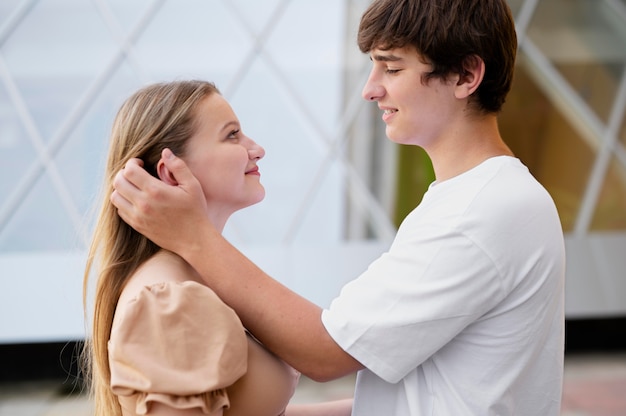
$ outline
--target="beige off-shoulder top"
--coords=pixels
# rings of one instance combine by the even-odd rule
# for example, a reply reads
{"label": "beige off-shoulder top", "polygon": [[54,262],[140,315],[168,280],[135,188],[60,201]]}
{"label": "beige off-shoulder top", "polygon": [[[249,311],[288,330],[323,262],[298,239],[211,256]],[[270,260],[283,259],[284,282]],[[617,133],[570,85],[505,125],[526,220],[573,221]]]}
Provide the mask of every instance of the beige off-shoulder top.
{"label": "beige off-shoulder top", "polygon": [[109,343],[109,358],[112,390],[118,397],[124,416],[149,415],[151,405],[157,403],[178,409],[200,408],[204,414],[231,416],[277,416],[282,414],[295,389],[300,374],[264,348],[259,342],[246,332],[237,315],[208,287],[194,281],[161,283],[145,287],[130,301],[118,304]]}

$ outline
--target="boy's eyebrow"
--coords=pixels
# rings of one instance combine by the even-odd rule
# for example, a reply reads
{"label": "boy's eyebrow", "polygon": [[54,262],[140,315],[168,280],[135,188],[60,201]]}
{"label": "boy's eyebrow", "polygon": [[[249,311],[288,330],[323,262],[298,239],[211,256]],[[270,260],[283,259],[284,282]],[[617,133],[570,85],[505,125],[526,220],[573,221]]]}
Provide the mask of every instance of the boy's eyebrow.
{"label": "boy's eyebrow", "polygon": [[400,61],[403,59],[402,58],[392,54],[385,55],[381,54],[375,54],[370,57],[371,60],[382,62],[393,62]]}

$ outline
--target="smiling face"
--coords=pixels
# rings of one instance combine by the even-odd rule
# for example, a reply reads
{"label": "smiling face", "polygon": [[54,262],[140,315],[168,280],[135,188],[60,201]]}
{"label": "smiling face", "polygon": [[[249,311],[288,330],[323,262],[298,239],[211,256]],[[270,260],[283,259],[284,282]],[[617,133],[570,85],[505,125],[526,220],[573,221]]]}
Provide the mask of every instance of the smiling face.
{"label": "smiling face", "polygon": [[369,54],[374,64],[362,94],[366,100],[375,101],[383,112],[383,119],[386,124],[386,133],[389,139],[399,144],[412,144],[427,148],[431,146],[450,129],[454,114],[460,109],[459,100],[455,99],[455,83],[452,79],[447,82],[437,78],[423,82],[424,75],[432,70],[431,65],[425,62],[413,47],[385,50],[375,49]]}
{"label": "smiling face", "polygon": [[260,181],[260,174],[257,163],[265,154],[264,149],[243,133],[238,119],[228,102],[219,94],[212,94],[201,101],[195,110],[196,128],[195,133],[186,144],[185,154],[183,158],[194,175],[199,180],[206,198],[209,213],[216,227],[222,227],[230,215],[236,211],[259,202],[265,197],[265,191]]}

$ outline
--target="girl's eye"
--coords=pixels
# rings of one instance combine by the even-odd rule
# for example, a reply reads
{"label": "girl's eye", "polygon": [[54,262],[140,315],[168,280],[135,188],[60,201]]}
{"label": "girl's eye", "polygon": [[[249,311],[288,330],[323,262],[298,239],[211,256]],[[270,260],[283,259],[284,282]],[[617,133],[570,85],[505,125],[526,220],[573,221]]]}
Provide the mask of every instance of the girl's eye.
{"label": "girl's eye", "polygon": [[231,132],[230,132],[228,136],[228,139],[237,139],[239,134],[240,130],[235,130]]}

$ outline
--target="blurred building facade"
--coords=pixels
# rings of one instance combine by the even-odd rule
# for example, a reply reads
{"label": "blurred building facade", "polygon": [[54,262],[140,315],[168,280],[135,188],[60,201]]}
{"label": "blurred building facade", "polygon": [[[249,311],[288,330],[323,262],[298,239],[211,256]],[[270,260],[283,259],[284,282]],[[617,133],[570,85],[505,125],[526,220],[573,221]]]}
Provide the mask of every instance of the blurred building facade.
{"label": "blurred building facade", "polygon": [[[0,292],[0,343],[52,342],[82,338],[84,329],[82,310],[82,269],[100,186],[111,120],[123,99],[145,83],[196,77],[214,81],[236,110],[245,132],[266,148],[266,156],[260,164],[267,200],[234,216],[225,230],[226,237],[276,278],[322,306],[328,303],[344,282],[355,277],[389,245],[399,221],[418,203],[433,174],[426,156],[417,149],[397,146],[386,140],[378,109],[359,95],[371,64],[356,48],[356,26],[369,0],[263,0],[92,0],[4,0],[0,5]],[[568,261],[566,313],[570,319],[626,315],[626,0],[509,0],[518,29],[520,47],[515,82],[500,120],[503,137],[555,199],[566,235]]]}

